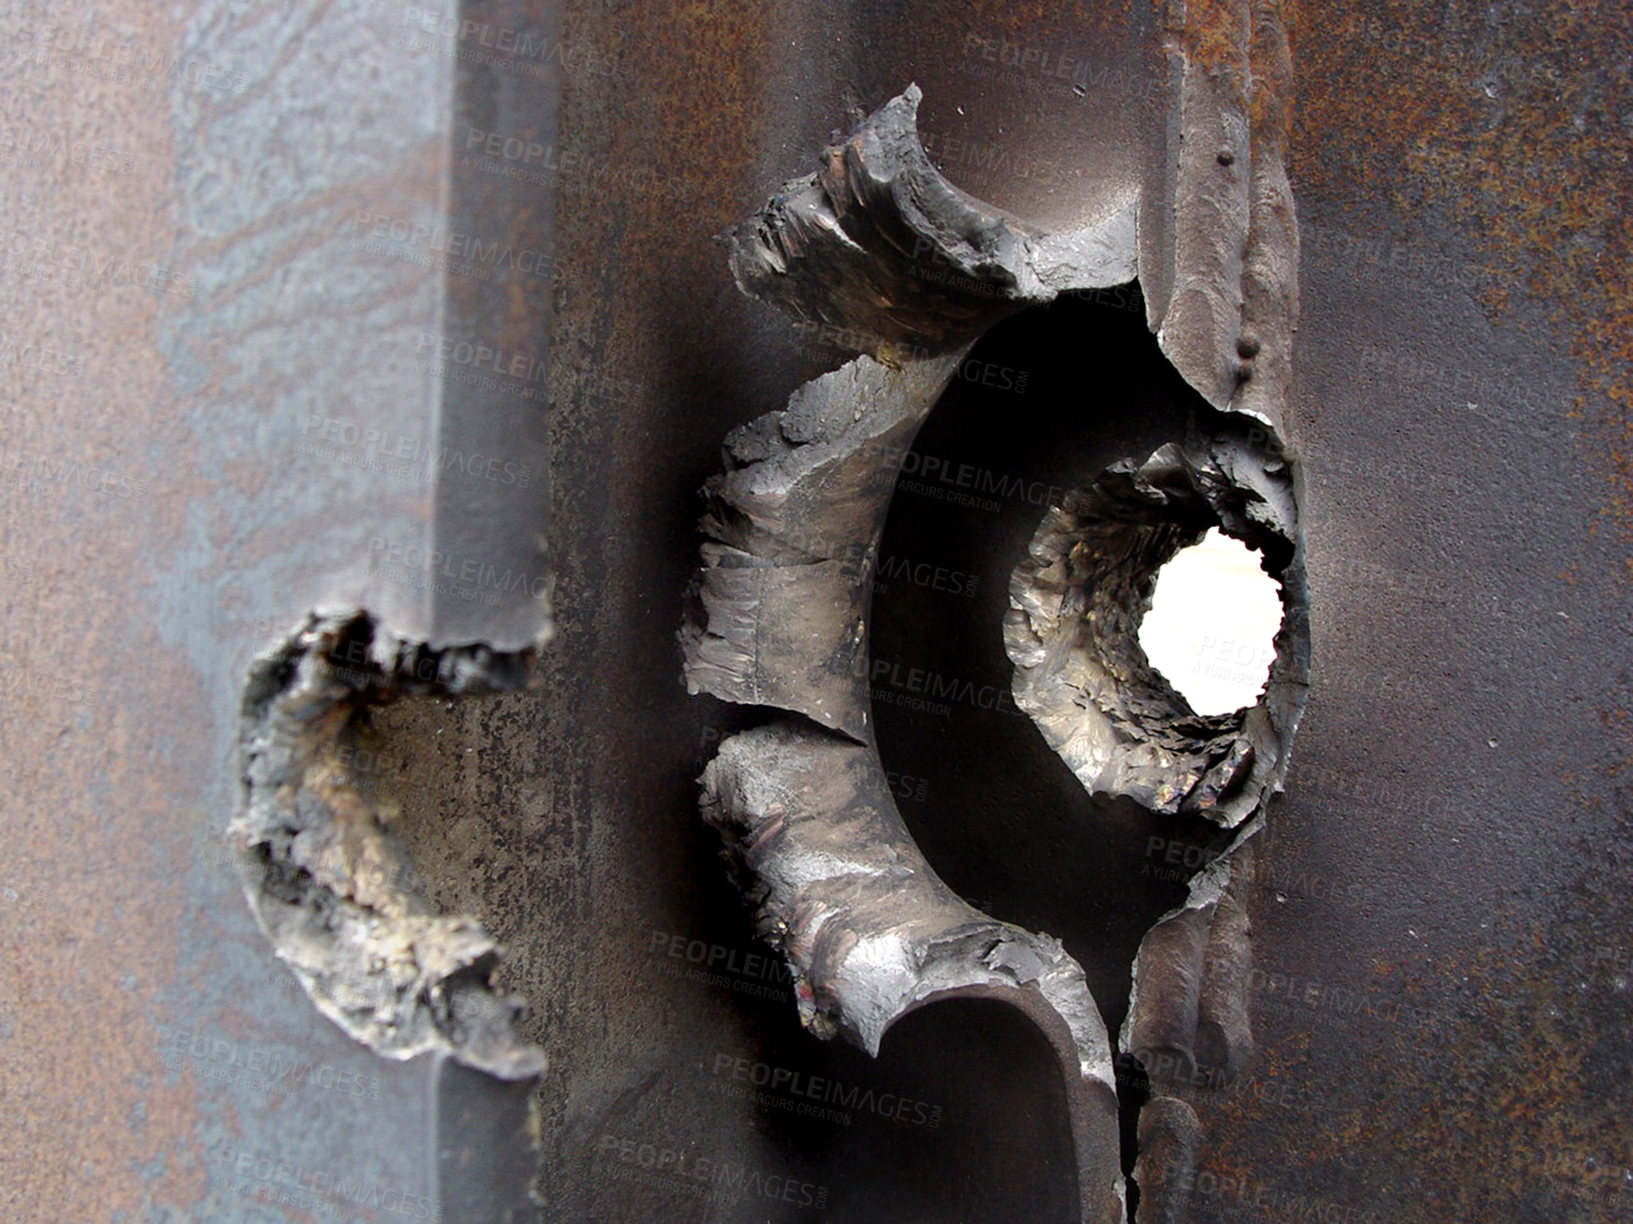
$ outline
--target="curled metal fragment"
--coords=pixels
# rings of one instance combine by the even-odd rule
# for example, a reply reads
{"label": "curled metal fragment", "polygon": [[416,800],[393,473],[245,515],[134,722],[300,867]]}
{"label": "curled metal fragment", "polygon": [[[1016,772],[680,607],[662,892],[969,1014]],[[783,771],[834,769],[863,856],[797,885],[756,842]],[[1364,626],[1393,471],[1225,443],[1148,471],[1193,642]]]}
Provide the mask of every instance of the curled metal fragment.
{"label": "curled metal fragment", "polygon": [[1154,1084],[1177,1089],[1222,1087],[1234,1082],[1252,1051],[1253,1037],[1247,1006],[1247,985],[1252,966],[1251,927],[1239,893],[1251,870],[1252,839],[1260,826],[1255,820],[1227,850],[1192,881],[1187,901],[1155,924],[1142,941],[1136,961],[1130,1007],[1120,1035],[1120,1046],[1140,1060]]}
{"label": "curled metal fragment", "polygon": [[823,153],[818,172],[786,183],[756,214],[730,232],[730,263],[737,284],[749,295],[777,304],[804,321],[833,327],[863,351],[891,364],[941,354],[964,345],[1016,310],[1050,301],[1059,290],[1122,284],[1134,278],[1135,233],[1133,203],[1087,231],[1047,236],[957,189],[932,164],[916,131],[920,89],[912,84]]}
{"label": "curled metal fragment", "polygon": [[955,370],[961,352],[895,369],[864,356],[798,389],[782,412],[768,414],[734,431],[725,442],[726,472],[707,481],[701,571],[682,635],[688,691],[797,712],[860,741],[870,740],[866,621],[870,578],[897,470],[918,429]]}
{"label": "curled metal fragment", "polygon": [[[1153,811],[1196,813],[1227,827],[1236,827],[1254,813],[1280,781],[1306,688],[1307,633],[1301,570],[1294,564],[1297,538],[1290,481],[1285,465],[1265,463],[1234,429],[1189,449],[1168,443],[1143,463],[1121,462],[1047,512],[1012,580],[1004,631],[1006,650],[1015,666],[1014,697],[1090,792],[1131,797]],[[1136,636],[1163,564],[1215,526],[1261,550],[1268,573],[1280,580],[1285,613],[1266,693],[1254,707],[1224,715],[1198,716],[1149,661]]]}
{"label": "curled metal fragment", "polygon": [[842,1034],[874,1055],[890,1026],[917,1008],[951,997],[997,998],[1027,1013],[1051,1041],[1065,1071],[1085,1222],[1122,1219],[1122,1178],[1118,1161],[1116,1092],[1108,1036],[1079,966],[1055,940],[990,918],[956,896],[930,868],[901,821],[876,751],[805,724],[779,722],[728,738],[702,776],[702,813],[725,837],[763,937],[785,955],[794,977],[801,1020],[820,1037]]}
{"label": "curled metal fragment", "polygon": [[725,442],[726,472],[708,481],[701,570],[681,633],[689,692],[798,712],[863,742],[869,739],[865,616],[877,544],[901,460],[974,337],[1021,306],[1049,301],[1060,292],[1122,284],[1133,277],[1137,238],[1132,206],[1080,231],[1038,234],[951,186],[930,163],[916,129],[919,89],[912,85],[827,150],[818,173],[788,183],[731,236],[731,268],[744,291],[777,303],[802,319],[832,326],[865,355],[795,391],[787,408],[740,427]]}
{"label": "curled metal fragment", "polygon": [[254,667],[243,701],[240,745],[244,799],[232,826],[249,903],[279,958],[292,968],[316,1006],[347,1033],[380,1053],[400,1060],[435,1050],[500,1078],[517,1081],[543,1073],[546,1057],[517,1034],[512,1023],[525,1010],[521,999],[497,991],[491,980],[503,950],[473,918],[436,913],[412,886],[412,863],[354,773],[347,741],[366,707],[409,695],[455,695],[516,689],[529,683],[537,649],[501,654],[479,644],[435,649],[393,634],[363,611],[317,615]]}
{"label": "curled metal fragment", "polygon": [[1158,1095],[1141,1109],[1137,1132],[1139,1154],[1133,1173],[1140,1193],[1136,1224],[1182,1224],[1186,1217],[1202,1132],[1201,1123],[1191,1106],[1177,1097]]}
{"label": "curled metal fragment", "polygon": [[1239,896],[1240,882],[1251,874],[1251,843],[1237,851],[1231,861],[1232,878],[1214,904],[1204,958],[1202,989],[1198,1004],[1195,1053],[1196,1063],[1218,1083],[1233,1083],[1240,1074],[1253,1050],[1253,1032],[1248,1006],[1248,986],[1253,964],[1252,926],[1245,906]]}
{"label": "curled metal fragment", "polygon": [[1131,1009],[1121,1040],[1122,1047],[1140,1060],[1150,1078],[1158,1084],[1187,1085],[1196,1080],[1196,1036],[1212,907],[1182,910],[1158,922],[1141,941],[1134,989],[1135,1007]]}
{"label": "curled metal fragment", "polygon": [[745,292],[779,304],[806,320],[855,328],[877,338],[881,357],[901,349],[912,355],[941,351],[970,341],[1005,314],[1050,296],[1030,271],[1027,235],[950,185],[931,164],[915,129],[920,90],[913,85],[824,152],[818,172],[788,183],[752,218],[732,232],[731,271]]}

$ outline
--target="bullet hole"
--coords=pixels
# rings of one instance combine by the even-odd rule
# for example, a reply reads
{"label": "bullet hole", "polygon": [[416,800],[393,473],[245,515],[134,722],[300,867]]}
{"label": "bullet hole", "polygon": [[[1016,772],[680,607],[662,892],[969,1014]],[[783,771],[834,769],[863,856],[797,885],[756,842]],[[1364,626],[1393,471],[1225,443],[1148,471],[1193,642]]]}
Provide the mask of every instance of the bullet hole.
{"label": "bullet hole", "polygon": [[1139,624],[1138,641],[1151,663],[1199,715],[1229,714],[1256,703],[1265,686],[1275,654],[1274,639],[1283,617],[1279,584],[1262,570],[1259,553],[1213,527],[1197,545],[1183,549],[1159,571],[1151,606]]}
{"label": "bullet hole", "polygon": [[[1303,694],[1304,632],[1302,580],[1295,559],[1295,513],[1288,474],[1265,465],[1250,447],[1242,422],[1219,419],[1185,444],[1165,444],[1143,460],[1131,455],[1049,509],[1011,578],[1003,641],[1015,668],[1014,699],[1091,793],[1127,796],[1153,812],[1200,815],[1228,829],[1251,817],[1279,781]],[[1282,583],[1287,622],[1275,633],[1263,700],[1208,715],[1194,709],[1150,659],[1137,636],[1163,567],[1217,528],[1252,545],[1262,557],[1267,581]],[[1213,607],[1212,593],[1192,600]]]}

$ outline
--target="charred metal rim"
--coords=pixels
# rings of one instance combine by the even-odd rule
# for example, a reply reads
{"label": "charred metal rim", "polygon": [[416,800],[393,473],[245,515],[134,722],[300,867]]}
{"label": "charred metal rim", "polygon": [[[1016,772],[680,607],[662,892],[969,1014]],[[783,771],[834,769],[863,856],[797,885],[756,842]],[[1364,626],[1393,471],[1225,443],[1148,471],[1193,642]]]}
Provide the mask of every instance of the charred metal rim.
{"label": "charred metal rim", "polygon": [[[1198,814],[1232,828],[1254,813],[1282,778],[1287,750],[1308,683],[1308,619],[1289,469],[1282,461],[1268,465],[1241,445],[1240,430],[1224,428],[1208,441],[1165,445],[1143,462],[1123,460],[1049,510],[1011,578],[1004,642],[1015,668],[1016,701],[1091,793],[1129,796],[1154,811]],[[1263,568],[1276,581],[1283,608],[1270,675],[1255,704],[1224,715],[1199,715],[1149,661],[1137,635],[1163,565],[1213,526],[1259,552]]]}

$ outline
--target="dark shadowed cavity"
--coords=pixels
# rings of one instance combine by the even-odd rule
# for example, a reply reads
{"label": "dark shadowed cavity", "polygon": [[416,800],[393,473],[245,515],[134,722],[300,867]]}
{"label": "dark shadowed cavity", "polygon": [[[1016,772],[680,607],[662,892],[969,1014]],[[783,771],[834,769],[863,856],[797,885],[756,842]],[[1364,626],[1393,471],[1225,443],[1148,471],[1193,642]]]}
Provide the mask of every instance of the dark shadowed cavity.
{"label": "dark shadowed cavity", "polygon": [[[887,1033],[877,1061],[845,1043],[819,1043],[803,1033],[791,1043],[802,1048],[761,1055],[808,1077],[776,1095],[791,1104],[812,1102],[845,1115],[847,1123],[777,1108],[764,1110],[765,1127],[787,1158],[830,1170],[826,1218],[857,1224],[900,1224],[904,1221],[962,1221],[1070,1224],[1079,1218],[1071,1132],[1058,1056],[1034,1023],[1008,1004],[982,999],[950,999],[928,1005],[904,1017]],[[806,1218],[805,1211],[767,1216],[778,1219]]]}
{"label": "dark shadowed cavity", "polygon": [[1071,296],[1001,323],[979,342],[930,416],[901,471],[883,537],[871,622],[873,705],[880,751],[908,827],[930,862],[955,891],[997,918],[1059,937],[1081,964],[1112,1035],[1123,1021],[1138,941],[1157,919],[1184,899],[1186,880],[1230,835],[1194,817],[1155,816],[1131,801],[1091,797],[1010,697],[1012,670],[1001,635],[1010,577],[1050,504],[1121,459],[1143,460],[1165,442],[1179,442],[1220,418],[1175,372],[1148,331],[1137,285]]}

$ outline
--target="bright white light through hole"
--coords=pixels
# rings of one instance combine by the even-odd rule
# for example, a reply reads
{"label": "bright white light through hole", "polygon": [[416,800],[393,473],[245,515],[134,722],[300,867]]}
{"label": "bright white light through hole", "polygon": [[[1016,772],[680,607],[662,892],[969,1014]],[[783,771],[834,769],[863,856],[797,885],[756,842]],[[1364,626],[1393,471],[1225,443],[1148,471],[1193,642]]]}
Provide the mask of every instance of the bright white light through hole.
{"label": "bright white light through hole", "polygon": [[1283,615],[1278,583],[1260,567],[1260,553],[1214,528],[1197,544],[1180,551],[1159,572],[1152,605],[1139,626],[1138,639],[1149,660],[1199,714],[1224,714],[1255,703],[1265,684],[1274,654],[1273,640]]}

